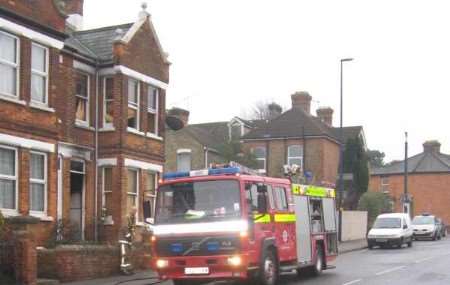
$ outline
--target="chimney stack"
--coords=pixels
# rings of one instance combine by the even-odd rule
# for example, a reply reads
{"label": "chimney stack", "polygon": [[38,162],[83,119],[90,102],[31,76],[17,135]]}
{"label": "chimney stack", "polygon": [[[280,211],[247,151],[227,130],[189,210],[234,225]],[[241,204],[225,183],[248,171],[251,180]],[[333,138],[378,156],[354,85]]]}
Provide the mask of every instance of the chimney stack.
{"label": "chimney stack", "polygon": [[424,152],[434,153],[438,154],[440,153],[440,149],[441,145],[438,140],[430,140],[423,143]]}
{"label": "chimney stack", "polygon": [[178,108],[179,107],[174,107],[168,111],[169,114],[178,118],[182,121],[184,126],[186,126],[188,125],[190,112],[184,109]]}
{"label": "chimney stack", "polygon": [[300,91],[291,95],[292,104],[292,108],[303,109],[306,113],[310,114],[311,102],[312,98],[307,91]]}
{"label": "chimney stack", "polygon": [[79,31],[83,29],[83,10],[84,0],[65,0],[65,10],[68,17],[67,17],[66,21],[67,27],[71,30],[75,31]]}
{"label": "chimney stack", "polygon": [[333,123],[333,109],[330,107],[320,107],[320,108],[316,110],[317,116],[320,120],[326,124],[331,127]]}

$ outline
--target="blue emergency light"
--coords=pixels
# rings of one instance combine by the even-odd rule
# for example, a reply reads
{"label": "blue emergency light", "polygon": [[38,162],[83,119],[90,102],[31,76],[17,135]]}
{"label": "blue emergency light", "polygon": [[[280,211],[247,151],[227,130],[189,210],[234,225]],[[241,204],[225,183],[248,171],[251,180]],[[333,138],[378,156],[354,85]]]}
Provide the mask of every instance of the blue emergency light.
{"label": "blue emergency light", "polygon": [[226,168],[211,168],[200,170],[196,170],[188,172],[189,171],[172,172],[164,174],[163,177],[164,180],[171,180],[180,178],[191,177],[201,176],[214,175],[231,175],[240,173],[244,173],[240,167],[228,167]]}

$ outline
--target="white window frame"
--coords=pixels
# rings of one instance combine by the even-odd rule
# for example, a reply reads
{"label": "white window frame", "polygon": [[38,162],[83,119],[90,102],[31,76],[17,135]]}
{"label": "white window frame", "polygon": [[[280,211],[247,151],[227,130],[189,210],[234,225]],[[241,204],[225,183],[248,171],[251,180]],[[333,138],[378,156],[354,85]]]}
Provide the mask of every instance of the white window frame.
{"label": "white window frame", "polygon": [[[113,167],[114,166],[106,166],[102,167],[102,208],[106,208],[106,194],[111,194],[111,196],[113,192],[112,189],[108,190],[106,190],[105,185],[105,180],[106,174],[105,176],[106,169],[110,169],[112,175]],[[109,213],[108,216],[112,216],[112,213]],[[111,177],[112,179],[112,176]]]}
{"label": "white window frame", "polygon": [[176,161],[176,165],[177,171],[186,171],[184,170],[180,170],[179,165],[180,165],[179,160],[180,160],[180,156],[185,155],[189,155],[189,169],[188,171],[192,170],[192,151],[189,149],[178,149],[177,152]]}
{"label": "white window frame", "polygon": [[301,170],[303,170],[303,156],[289,156],[289,149],[292,147],[300,147],[302,154],[303,154],[303,150],[303,146],[299,144],[295,144],[293,145],[289,145],[287,149],[287,163],[290,167],[291,165],[290,160],[293,159],[300,159],[301,163],[300,166],[299,164]]}
{"label": "white window frame", "polygon": [[86,163],[84,160],[76,158],[71,158],[70,162],[77,162],[82,163],[83,167],[82,171],[73,170],[71,164],[69,167],[69,174],[71,173],[82,174],[83,176],[82,200],[82,212],[81,231],[81,240],[85,240],[85,232],[86,220],[85,222],[86,214],[86,207],[85,209],[86,203],[86,184],[87,180],[86,169]]}
{"label": "white window frame", "polygon": [[[107,76],[103,78],[103,128],[114,128],[114,118],[112,123],[107,123],[106,121],[107,107],[107,103],[110,102],[114,102],[114,99],[107,99],[106,94],[106,83],[108,79],[112,79],[114,83],[114,77],[108,76]],[[114,94],[113,96],[114,97]]]}
{"label": "white window frame", "polygon": [[[30,168],[31,166],[31,154],[40,155],[44,157],[44,179],[35,179],[31,177],[31,167],[30,170],[30,178],[29,176],[30,182],[29,196],[30,206],[30,215],[32,216],[43,217],[47,216],[48,204],[48,161],[47,154],[42,152],[32,151],[30,151]],[[34,183],[44,185],[44,211],[32,211],[31,208],[31,184]]]}
{"label": "white window frame", "polygon": [[7,215],[14,216],[15,216],[19,214],[18,210],[19,202],[18,204],[19,200],[18,194],[19,196],[18,189],[18,176],[19,178],[18,172],[19,168],[18,167],[18,149],[16,148],[3,145],[0,145],[0,148],[9,150],[13,150],[15,153],[15,175],[13,176],[0,174],[0,179],[15,181],[15,209],[8,209],[0,208],[0,209],[4,215],[9,216]]}
{"label": "white window frame", "polygon": [[17,94],[0,93],[1,96],[5,96],[11,98],[15,100],[19,100],[20,95],[19,97],[20,75],[20,39],[16,36],[7,32],[0,30],[0,33],[7,36],[12,38],[15,39],[16,43],[16,63],[6,61],[2,59],[0,59],[0,64],[6,65],[12,67],[16,69],[16,88],[15,93]]}
{"label": "white window frame", "polygon": [[[128,94],[127,103],[128,108],[129,108],[133,109],[137,111],[136,126],[136,128],[135,128],[128,126],[128,120],[127,123],[127,130],[133,132],[139,132],[140,126],[140,81],[137,80],[133,78],[129,78],[128,80],[128,84],[130,84],[131,81],[135,82],[137,85],[137,103],[131,102],[130,101],[130,94]],[[128,119],[128,111],[127,113],[127,121]],[[129,88],[128,86],[128,90],[129,92]]]}
{"label": "white window frame", "polygon": [[251,148],[251,151],[254,155],[254,151],[259,148],[264,149],[265,153],[265,154],[264,158],[260,158],[256,157],[256,160],[259,161],[264,161],[264,169],[257,169],[258,172],[264,174],[267,172],[267,148],[263,146],[256,146]]}
{"label": "white window frame", "polygon": [[[136,174],[136,193],[132,192],[128,192],[128,181],[127,184],[127,197],[126,201],[128,201],[128,196],[132,195],[135,196],[136,200],[136,204],[135,209],[136,207],[136,214],[135,212],[136,218],[135,216],[136,222],[136,223],[139,222],[139,183],[140,185],[139,175],[140,169],[132,168],[127,168],[127,180],[128,178],[128,171],[134,171]],[[127,217],[129,213],[126,213]],[[130,210],[126,208],[128,207],[125,208],[128,210]]]}
{"label": "white window frame", "polygon": [[[43,72],[33,69],[31,64],[31,73],[30,82],[32,82],[32,75],[35,74],[39,76],[44,77],[45,83],[44,98],[44,102],[41,102],[33,100],[31,94],[30,96],[30,101],[34,104],[48,106],[49,101],[48,99],[49,73],[49,49],[46,47],[34,42],[32,42],[32,49],[33,47],[34,46],[40,48],[44,50],[45,57],[44,61],[45,65],[45,72]],[[33,56],[32,50],[31,52],[31,56]],[[31,93],[31,89],[30,92]]]}
{"label": "white window frame", "polygon": [[[151,218],[154,218],[156,202],[156,191],[158,184],[158,178],[160,174],[157,172],[148,170],[144,173],[146,173],[146,175],[153,174],[154,176],[154,190],[155,188],[154,194],[150,194],[149,191],[148,192],[146,188],[145,190],[145,197],[153,200],[152,209]],[[148,184],[148,180],[147,178],[147,182]]]}
{"label": "white window frame", "polygon": [[[380,177],[380,183],[381,191],[384,192],[389,192],[389,184],[390,186],[389,180],[389,176],[384,176]],[[387,179],[387,184],[386,182]]]}
{"label": "white window frame", "polygon": [[[85,76],[87,79],[87,91],[86,98],[80,95],[75,92],[75,114],[76,124],[78,125],[85,126],[89,126],[90,122],[90,76],[88,73],[78,70],[75,71],[80,75]],[[86,121],[81,120],[77,118],[76,117],[76,98],[78,97],[86,100]]]}
{"label": "white window frame", "polygon": [[[147,112],[154,115],[155,117],[155,127],[154,125],[155,132],[153,133],[149,131],[149,126],[146,127],[148,128],[147,133],[149,135],[153,135],[158,136],[159,132],[158,126],[159,106],[159,100],[160,92],[159,88],[156,87],[151,85],[148,85],[147,96],[147,101],[149,97],[149,91],[152,90],[156,90],[155,104],[155,108],[151,108],[149,102],[147,102]],[[147,121],[148,123],[148,119],[147,117]]]}

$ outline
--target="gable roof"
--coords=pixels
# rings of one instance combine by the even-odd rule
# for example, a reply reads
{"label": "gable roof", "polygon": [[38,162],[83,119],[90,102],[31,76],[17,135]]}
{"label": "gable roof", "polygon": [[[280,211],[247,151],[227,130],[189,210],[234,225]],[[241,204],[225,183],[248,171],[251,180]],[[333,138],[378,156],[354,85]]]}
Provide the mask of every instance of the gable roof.
{"label": "gable roof", "polygon": [[126,44],[130,42],[139,29],[148,21],[151,30],[162,58],[165,63],[170,64],[167,58],[167,54],[163,50],[155,29],[148,13],[144,12],[144,13],[137,22],[111,26],[96,29],[73,32],[65,42],[65,45],[75,50],[82,55],[92,59],[98,60],[101,62],[110,62],[113,58],[113,44],[118,41]]}
{"label": "gable roof", "polygon": [[303,128],[305,136],[325,136],[331,139],[338,141],[338,137],[332,127],[330,127],[317,118],[307,113],[302,108],[292,108],[279,116],[263,125],[262,126],[251,131],[243,137],[244,140],[261,139],[292,138],[303,137]]}
{"label": "gable roof", "polygon": [[[450,173],[450,155],[439,153],[437,152],[425,151],[412,157],[408,158],[408,173]],[[373,169],[371,172],[371,175],[385,175],[400,174],[404,173],[404,168],[405,164],[404,161],[396,161],[390,165],[380,168]]]}

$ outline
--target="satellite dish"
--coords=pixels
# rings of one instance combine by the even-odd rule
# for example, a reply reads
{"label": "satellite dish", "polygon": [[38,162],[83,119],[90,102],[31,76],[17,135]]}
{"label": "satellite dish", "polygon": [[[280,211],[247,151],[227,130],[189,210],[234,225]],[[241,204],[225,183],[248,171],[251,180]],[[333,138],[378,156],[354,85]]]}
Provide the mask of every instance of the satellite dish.
{"label": "satellite dish", "polygon": [[184,127],[184,123],[183,122],[179,117],[172,115],[166,115],[166,119],[165,121],[168,127],[173,130],[176,131],[181,129]]}

